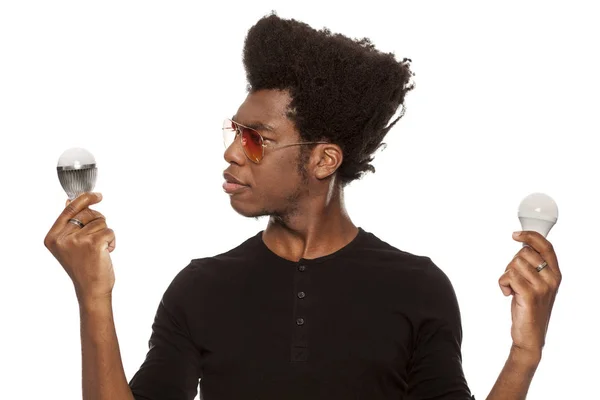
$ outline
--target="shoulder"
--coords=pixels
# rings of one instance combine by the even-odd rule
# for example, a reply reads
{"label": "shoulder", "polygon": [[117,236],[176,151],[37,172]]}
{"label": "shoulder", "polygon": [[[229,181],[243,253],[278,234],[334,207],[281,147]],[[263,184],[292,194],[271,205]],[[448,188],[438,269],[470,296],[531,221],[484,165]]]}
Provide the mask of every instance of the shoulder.
{"label": "shoulder", "polygon": [[445,283],[448,279],[443,270],[435,264],[429,256],[415,254],[400,249],[379,238],[372,233],[367,232],[367,237],[361,249],[365,258],[368,257],[374,265],[384,267],[393,268],[399,272],[408,274],[415,279],[431,279]]}
{"label": "shoulder", "polygon": [[174,297],[182,298],[193,294],[197,294],[203,290],[212,288],[222,282],[231,282],[231,280],[240,277],[240,271],[248,266],[248,260],[256,250],[258,235],[248,239],[236,247],[226,252],[214,256],[192,259],[187,266],[180,270],[175,276],[167,289],[167,295]]}
{"label": "shoulder", "polygon": [[217,273],[227,274],[227,271],[247,265],[249,260],[254,259],[260,251],[260,240],[261,231],[259,233],[247,239],[237,246],[223,253],[208,257],[199,258],[195,258],[191,260],[189,265],[184,268],[180,273],[186,277],[196,277],[200,276],[207,277]]}
{"label": "shoulder", "polygon": [[429,256],[414,254],[400,249],[380,239],[372,233],[368,233],[366,239],[360,249],[362,253],[357,259],[368,260],[363,276],[373,276],[380,288],[385,288],[395,294],[394,296],[403,303],[407,302],[417,305],[419,309],[445,313],[452,312],[458,307],[456,295],[454,288],[447,274]]}
{"label": "shoulder", "polygon": [[395,297],[399,302],[401,309],[410,310],[415,326],[421,328],[425,326],[432,329],[441,325],[449,327],[461,337],[461,322],[460,309],[454,288],[447,274],[428,256],[416,255],[399,249],[376,238],[371,241],[373,246],[380,250],[372,252],[379,261],[375,266],[389,272],[385,274],[389,281],[394,281],[391,285],[395,293]]}

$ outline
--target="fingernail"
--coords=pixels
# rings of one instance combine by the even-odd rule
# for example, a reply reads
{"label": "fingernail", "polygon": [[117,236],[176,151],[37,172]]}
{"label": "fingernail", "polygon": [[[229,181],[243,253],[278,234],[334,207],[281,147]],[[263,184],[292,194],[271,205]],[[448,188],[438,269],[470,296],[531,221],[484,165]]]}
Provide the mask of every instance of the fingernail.
{"label": "fingernail", "polygon": [[513,232],[513,237],[517,237],[521,235],[521,231],[515,231],[517,232]]}

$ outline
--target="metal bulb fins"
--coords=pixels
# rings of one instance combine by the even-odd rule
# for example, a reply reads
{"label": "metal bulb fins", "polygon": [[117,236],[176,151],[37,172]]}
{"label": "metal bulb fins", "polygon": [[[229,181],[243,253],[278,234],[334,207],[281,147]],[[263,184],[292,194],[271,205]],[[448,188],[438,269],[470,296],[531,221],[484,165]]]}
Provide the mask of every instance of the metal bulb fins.
{"label": "metal bulb fins", "polygon": [[76,169],[72,167],[57,167],[58,177],[62,187],[67,194],[70,200],[73,200],[81,194],[87,192],[91,192],[94,188],[97,176],[97,169],[94,163],[90,165],[86,165]]}

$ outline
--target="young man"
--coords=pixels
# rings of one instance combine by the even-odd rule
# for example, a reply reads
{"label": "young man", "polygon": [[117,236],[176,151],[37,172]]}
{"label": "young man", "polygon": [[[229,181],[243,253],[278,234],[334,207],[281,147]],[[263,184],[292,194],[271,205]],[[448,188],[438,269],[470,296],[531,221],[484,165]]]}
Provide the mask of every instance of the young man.
{"label": "young man", "polygon": [[[248,97],[222,129],[227,139],[225,189],[236,212],[248,217],[269,216],[267,228],[227,253],[193,261],[174,278],[158,307],[146,359],[129,384],[125,378],[112,316],[111,295],[114,279],[109,253],[115,248],[115,236],[99,212],[87,208],[102,198],[87,192],[66,206],[44,242],[73,279],[81,310],[84,399],[192,399],[197,393],[199,379],[202,400],[248,399],[472,399],[461,365],[461,318],[455,294],[448,278],[429,258],[401,251],[354,225],[344,207],[343,190],[346,185],[372,169],[372,155],[396,120],[390,121],[411,88],[410,60],[396,61],[393,55],[378,52],[367,39],[356,41],[273,15],[261,19],[248,33],[243,56],[249,85]],[[524,399],[540,359],[552,306],[562,276],[551,244],[536,232],[526,232],[514,239],[528,244],[511,260],[499,281],[503,294],[514,296],[512,338],[508,359],[488,399]]]}

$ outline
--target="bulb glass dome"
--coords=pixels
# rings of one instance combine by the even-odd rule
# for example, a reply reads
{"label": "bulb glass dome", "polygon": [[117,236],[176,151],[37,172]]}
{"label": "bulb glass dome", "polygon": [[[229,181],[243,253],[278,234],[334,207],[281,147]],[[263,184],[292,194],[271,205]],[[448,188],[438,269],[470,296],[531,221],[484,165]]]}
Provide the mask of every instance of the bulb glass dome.
{"label": "bulb glass dome", "polygon": [[558,208],[556,202],[548,195],[541,193],[533,193],[523,199],[519,205],[518,216],[522,226],[522,230],[527,231],[535,231],[546,237],[557,221],[558,217]]}
{"label": "bulb glass dome", "polygon": [[533,193],[523,199],[520,204],[518,212],[518,217],[530,218],[534,218],[552,222],[556,222],[558,218],[558,208],[556,202],[548,195],[541,193]]}
{"label": "bulb glass dome", "polygon": [[60,156],[58,161],[57,168],[61,168],[65,170],[69,170],[87,168],[91,168],[95,166],[96,162],[94,156],[87,150],[79,147],[76,147],[65,150]]}

